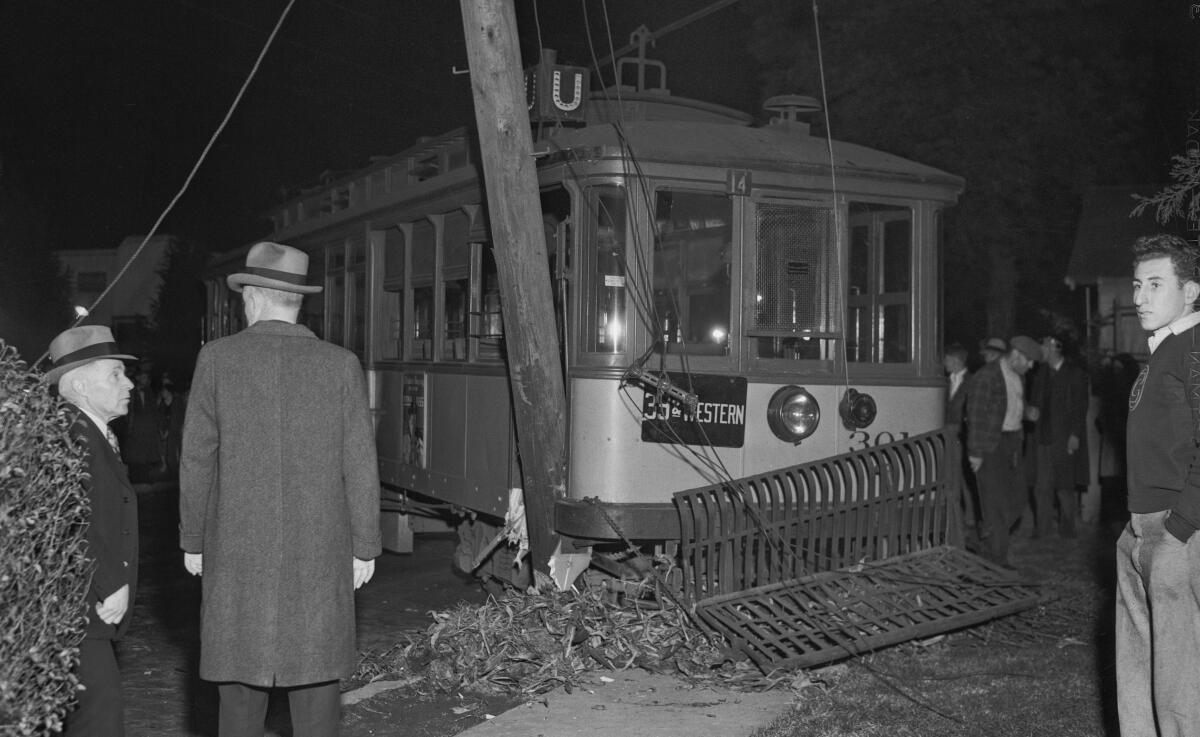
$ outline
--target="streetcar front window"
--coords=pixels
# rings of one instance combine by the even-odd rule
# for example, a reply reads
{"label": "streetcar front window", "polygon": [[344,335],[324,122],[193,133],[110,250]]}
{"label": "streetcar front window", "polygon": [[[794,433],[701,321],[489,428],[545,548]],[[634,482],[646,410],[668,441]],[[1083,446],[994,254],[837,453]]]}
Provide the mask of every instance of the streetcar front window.
{"label": "streetcar front window", "polygon": [[850,277],[847,301],[849,312],[847,343],[847,361],[865,363],[910,363],[913,359],[912,287],[913,241],[912,237],[913,217],[912,208],[874,203],[852,202],[849,206],[849,227],[850,245],[848,270]]}
{"label": "streetcar front window", "polygon": [[627,338],[626,325],[626,204],[623,192],[615,187],[596,190],[591,200],[590,233],[592,242],[589,287],[589,308],[585,324],[585,350],[596,353],[620,353],[625,351]]}
{"label": "streetcar front window", "polygon": [[752,320],[747,332],[754,340],[754,355],[761,359],[812,360],[833,360],[840,319],[838,311],[838,265],[833,248],[835,241],[831,208],[782,203],[756,202],[753,219],[756,239],[756,260]]}
{"label": "streetcar front window", "polygon": [[730,269],[732,202],[728,195],[660,190],[656,195],[653,274],[655,315],[660,347],[667,352],[700,355],[728,355],[729,339],[731,292]]}

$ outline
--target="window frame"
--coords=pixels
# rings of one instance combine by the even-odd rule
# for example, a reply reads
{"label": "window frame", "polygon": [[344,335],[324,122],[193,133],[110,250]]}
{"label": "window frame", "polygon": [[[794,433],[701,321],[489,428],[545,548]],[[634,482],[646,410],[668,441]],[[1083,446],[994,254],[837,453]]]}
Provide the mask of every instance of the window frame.
{"label": "window frame", "polygon": [[[844,325],[848,342],[851,315],[857,305],[869,311],[871,331],[869,359],[865,361],[847,361],[850,368],[883,374],[899,372],[912,373],[921,363],[921,336],[925,328],[920,321],[920,302],[925,289],[921,263],[927,249],[921,248],[923,210],[922,201],[871,196],[852,196],[846,195],[842,204],[845,220],[845,281],[846,317]],[[886,223],[900,218],[883,218],[881,212],[872,213],[872,236],[868,248],[868,292],[852,299],[850,293],[850,248],[852,228],[850,209],[852,204],[859,204],[895,208],[897,213],[904,211],[909,214],[908,271],[908,292],[883,292],[886,266],[883,250]],[[905,361],[882,361],[884,333],[883,311],[888,307],[907,304],[909,359]]]}
{"label": "window frame", "polygon": [[740,335],[744,365],[748,373],[774,374],[803,372],[810,376],[831,376],[843,365],[845,330],[844,288],[834,290],[835,299],[825,307],[835,312],[835,327],[828,339],[831,343],[829,358],[799,359],[761,357],[757,355],[757,339],[769,331],[754,331],[752,316],[757,310],[757,289],[749,284],[757,275],[759,250],[756,215],[758,205],[779,205],[824,210],[829,213],[833,241],[832,260],[826,266],[826,280],[832,274],[842,286],[846,276],[845,240],[838,230],[838,218],[845,216],[836,211],[840,204],[831,197],[824,197],[815,193],[787,193],[767,191],[736,199],[742,200],[741,234],[742,238],[742,275],[739,281],[743,285]]}
{"label": "window frame", "polygon": [[[743,282],[743,259],[739,254],[745,242],[744,225],[744,209],[745,197],[731,195],[723,182],[705,182],[674,180],[657,180],[650,187],[650,210],[644,219],[648,234],[642,241],[646,246],[646,260],[650,277],[648,303],[656,303],[654,267],[657,241],[660,236],[656,219],[660,193],[664,192],[725,197],[729,202],[729,254],[727,264],[729,271],[729,294],[727,350],[722,354],[691,353],[681,350],[666,350],[665,366],[672,370],[685,364],[690,372],[715,372],[727,374],[737,372],[740,354],[744,347],[743,314],[736,306],[742,304]],[[665,357],[659,343],[660,325],[647,326],[639,345],[640,351],[652,350],[655,362]]]}

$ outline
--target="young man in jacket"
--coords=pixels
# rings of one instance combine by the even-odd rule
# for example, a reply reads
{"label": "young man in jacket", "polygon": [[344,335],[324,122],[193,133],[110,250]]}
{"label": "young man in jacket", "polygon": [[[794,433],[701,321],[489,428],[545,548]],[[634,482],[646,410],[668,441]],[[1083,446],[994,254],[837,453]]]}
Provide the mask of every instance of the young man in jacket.
{"label": "young man in jacket", "polygon": [[203,577],[200,677],[220,684],[219,731],[221,737],[262,736],[270,687],[287,689],[295,737],[330,737],[339,733],[340,711],[338,680],[351,674],[356,662],[353,591],[370,579],[381,548],[376,450],[362,367],[354,353],[320,339],[297,322],[302,296],[322,290],[306,284],[308,255],[296,248],[261,242],[250,249],[243,272],[228,276],[229,288],[242,292],[248,328],[239,333],[208,343],[199,354],[189,397],[181,461],[180,542],[187,571]]}
{"label": "young man in jacket", "polygon": [[113,645],[128,629],[136,590],[138,566],[138,527],[136,495],[119,456],[117,440],[108,423],[128,412],[131,385],[121,361],[135,358],[120,352],[107,326],[80,326],[61,332],[50,344],[49,355],[53,363],[43,380],[56,385],[59,393],[77,412],[69,434],[85,447],[88,476],[84,483],[91,508],[85,535],[88,562],[95,567],[85,603],[87,622],[84,638],[80,644],[77,674],[83,687],[75,709],[66,716],[64,737],[124,737],[123,694]]}
{"label": "young man in jacket", "polygon": [[1200,674],[1200,541],[1194,533],[1200,524],[1200,451],[1197,421],[1200,416],[1200,315],[1193,306],[1200,295],[1200,248],[1174,235],[1140,237],[1134,244],[1133,302],[1142,328],[1147,331],[1150,356],[1130,392],[1127,429],[1128,507],[1132,517],[1117,543],[1116,654],[1119,720],[1123,737],[1194,735],[1200,727],[1200,699],[1196,698]]}

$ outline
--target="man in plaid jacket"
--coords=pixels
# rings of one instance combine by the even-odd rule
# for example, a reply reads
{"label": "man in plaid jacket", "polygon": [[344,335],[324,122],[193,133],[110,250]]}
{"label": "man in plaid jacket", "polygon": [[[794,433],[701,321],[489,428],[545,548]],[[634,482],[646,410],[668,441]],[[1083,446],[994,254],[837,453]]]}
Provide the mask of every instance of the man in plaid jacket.
{"label": "man in plaid jacket", "polygon": [[976,475],[980,505],[981,529],[985,554],[996,563],[1008,568],[1009,531],[1019,518],[1024,505],[1026,488],[1022,465],[1022,421],[1025,415],[1023,376],[1042,356],[1042,347],[1030,337],[1019,335],[1010,340],[1010,350],[998,360],[987,364],[974,375],[967,398],[967,448],[970,465]]}

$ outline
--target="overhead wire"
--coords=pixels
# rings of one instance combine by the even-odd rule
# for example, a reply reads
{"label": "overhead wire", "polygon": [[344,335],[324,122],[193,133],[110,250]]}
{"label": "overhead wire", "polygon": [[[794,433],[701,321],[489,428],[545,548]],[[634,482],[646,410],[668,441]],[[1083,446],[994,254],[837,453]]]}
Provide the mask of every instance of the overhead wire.
{"label": "overhead wire", "polygon": [[[841,218],[841,204],[838,200],[837,167],[833,146],[832,131],[829,109],[826,78],[820,32],[818,0],[813,0],[812,5],[814,32],[816,46],[822,101],[822,110],[825,123],[825,139],[829,161],[835,241],[839,246],[834,248],[839,285],[843,274],[842,249],[839,245],[844,242],[849,249],[849,235]],[[848,302],[839,301],[839,305],[843,305],[842,314],[838,316],[841,332],[839,346],[844,383],[842,388],[848,392],[850,382],[847,344],[849,312]],[[842,288],[842,294],[846,294],[848,290]],[[835,452],[839,448],[835,444]]]}
{"label": "overhead wire", "polygon": [[[631,233],[635,280],[629,282],[632,302],[650,337],[645,351],[631,363],[633,367],[643,367],[660,345],[662,350],[658,371],[661,376],[667,377],[667,343],[659,339],[660,321],[654,294],[652,278],[638,229],[633,227]],[[655,205],[648,186],[648,180],[624,127],[624,106],[621,99],[621,77],[613,42],[606,0],[602,0],[608,46],[614,81],[613,87],[617,100],[617,117],[611,124],[622,152],[623,179],[632,184],[646,211],[655,239],[660,236]],[[733,477],[701,424],[693,420],[703,441],[699,446],[684,441],[670,421],[662,423],[659,428],[665,432],[673,447],[670,452],[704,477],[724,482],[733,482]],[[594,68],[603,72],[596,53],[585,0],[581,0],[584,12],[585,33]],[[685,349],[676,354],[689,392],[694,393],[694,384],[687,353]],[[633,408],[638,406],[623,379],[618,388]],[[675,293],[668,292],[675,314],[682,314]],[[655,398],[656,406],[664,406],[660,382]],[[602,92],[611,103],[607,88],[602,85]],[[645,392],[653,391],[654,387],[644,387]]]}
{"label": "overhead wire", "polygon": [[[115,276],[87,309],[85,313],[77,316],[70,327],[78,325],[108,294],[130,268],[157,232],[162,223],[188,189],[200,168],[234,114],[278,34],[281,27],[297,0],[289,0],[263,45],[254,63],[220,123],[214,131],[179,189],[160,214],[142,241]],[[49,355],[48,351],[36,360],[33,365],[39,364]]]}

